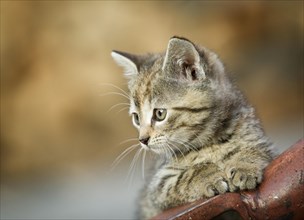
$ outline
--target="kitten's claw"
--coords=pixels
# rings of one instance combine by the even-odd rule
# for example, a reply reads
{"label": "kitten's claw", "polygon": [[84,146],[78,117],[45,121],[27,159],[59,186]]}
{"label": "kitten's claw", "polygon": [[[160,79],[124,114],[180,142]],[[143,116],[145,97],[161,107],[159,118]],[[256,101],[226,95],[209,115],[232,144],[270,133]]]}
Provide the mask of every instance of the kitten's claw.
{"label": "kitten's claw", "polygon": [[215,187],[210,183],[208,183],[207,185],[206,183],[205,196],[208,197],[214,197],[212,196],[216,195]]}
{"label": "kitten's claw", "polygon": [[246,182],[247,189],[255,189],[257,185],[257,181],[256,177],[250,176],[248,176],[247,179],[247,184]]}
{"label": "kitten's claw", "polygon": [[228,191],[228,185],[226,181],[222,180],[218,180],[215,184],[215,187],[219,194],[222,194]]}
{"label": "kitten's claw", "polygon": [[253,167],[245,169],[247,168],[242,168],[238,169],[234,167],[233,168],[227,169],[226,173],[228,178],[231,181],[232,187],[230,187],[230,191],[236,191],[234,190],[236,189],[232,190],[233,186],[238,189],[243,190],[248,189],[252,189],[256,188],[257,184],[258,184],[261,182],[262,178],[262,172],[255,169],[253,169]]}
{"label": "kitten's claw", "polygon": [[207,197],[211,197],[218,194],[222,194],[228,191],[229,190],[228,183],[223,179],[221,178],[216,181],[215,180],[213,185],[212,183],[207,183],[205,187],[205,196]]}
{"label": "kitten's claw", "polygon": [[238,171],[236,172],[235,173],[232,179],[232,183],[236,186],[237,186],[241,189],[240,190],[246,189],[247,176],[244,172]]}

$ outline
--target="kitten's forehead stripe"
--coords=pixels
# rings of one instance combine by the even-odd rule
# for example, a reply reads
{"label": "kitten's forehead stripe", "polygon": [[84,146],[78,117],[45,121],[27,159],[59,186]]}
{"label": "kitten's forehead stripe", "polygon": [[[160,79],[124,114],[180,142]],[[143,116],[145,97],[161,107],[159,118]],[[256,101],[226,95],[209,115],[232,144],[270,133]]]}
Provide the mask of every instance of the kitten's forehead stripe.
{"label": "kitten's forehead stripe", "polygon": [[139,96],[138,91],[136,88],[135,91],[133,95],[132,95],[135,107],[136,106],[139,110],[140,106],[140,100]]}
{"label": "kitten's forehead stripe", "polygon": [[174,107],[171,109],[178,111],[184,111],[192,113],[199,113],[204,111],[208,111],[212,109],[212,107],[205,107],[197,108],[181,107]]}
{"label": "kitten's forehead stripe", "polygon": [[152,100],[151,90],[152,92],[152,84],[150,76],[146,81],[147,81],[145,87],[145,89],[142,95],[142,99],[144,100],[148,100],[150,104]]}
{"label": "kitten's forehead stripe", "polygon": [[157,71],[153,71],[155,72],[143,72],[140,78],[138,79],[134,89],[134,94],[133,96],[134,102],[137,108],[140,109],[145,101],[148,101],[150,104],[151,105],[153,101],[153,97],[155,97],[155,94],[154,89],[158,75],[159,72]]}

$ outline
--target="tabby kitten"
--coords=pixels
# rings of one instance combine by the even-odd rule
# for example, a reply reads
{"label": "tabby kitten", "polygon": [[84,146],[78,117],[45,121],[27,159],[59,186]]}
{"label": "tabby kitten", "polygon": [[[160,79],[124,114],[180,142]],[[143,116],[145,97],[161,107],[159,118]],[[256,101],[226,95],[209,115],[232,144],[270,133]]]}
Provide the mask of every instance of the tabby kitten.
{"label": "tabby kitten", "polygon": [[205,197],[211,197],[218,194],[240,190],[254,189],[262,180],[263,170],[269,163],[273,157],[269,142],[264,133],[252,107],[248,104],[242,94],[228,79],[224,66],[216,54],[204,47],[200,47],[184,38],[174,37],[169,41],[166,53],[142,55],[133,55],[123,52],[113,51],[112,56],[117,63],[124,68],[131,96],[130,113],[133,118],[133,123],[139,132],[139,142],[144,150],[151,151],[164,156],[155,163],[141,195],[140,206],[140,219],[148,219],[169,208]]}

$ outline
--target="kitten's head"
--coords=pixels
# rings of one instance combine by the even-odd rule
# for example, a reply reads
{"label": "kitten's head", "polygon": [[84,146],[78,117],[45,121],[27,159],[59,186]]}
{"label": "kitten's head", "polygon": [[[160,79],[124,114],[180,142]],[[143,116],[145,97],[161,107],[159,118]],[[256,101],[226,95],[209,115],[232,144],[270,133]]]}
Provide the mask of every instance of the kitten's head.
{"label": "kitten's head", "polygon": [[129,86],[131,101],[130,113],[132,116],[134,126],[139,130],[139,140],[143,148],[151,150],[158,153],[179,153],[200,148],[208,143],[214,134],[219,115],[222,111],[218,104],[224,97],[225,92],[230,84],[227,85],[223,66],[216,54],[204,48],[199,47],[188,40],[183,38],[173,37],[169,41],[166,53],[160,54],[133,55],[123,52],[113,51],[112,56],[117,63],[124,68],[126,77],[129,81],[128,86]]}

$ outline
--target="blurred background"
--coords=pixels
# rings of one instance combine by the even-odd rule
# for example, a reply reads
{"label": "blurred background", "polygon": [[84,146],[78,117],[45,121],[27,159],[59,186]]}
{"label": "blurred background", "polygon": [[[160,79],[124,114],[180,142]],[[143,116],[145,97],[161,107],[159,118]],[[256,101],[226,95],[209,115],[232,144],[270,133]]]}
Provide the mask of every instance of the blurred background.
{"label": "blurred background", "polygon": [[119,90],[108,84],[112,84],[126,90],[126,83],[121,70],[112,60],[110,54],[112,49],[135,53],[158,52],[165,50],[169,39],[174,35],[183,36],[218,53],[235,79],[250,101],[255,107],[267,133],[280,153],[303,136],[303,1],[274,1],[268,2],[248,1],[242,2],[226,1],[206,2],[188,1],[156,2],[122,1],[1,1],[1,219],[135,219],[136,199],[143,180],[139,169],[135,170],[131,184],[126,184],[127,175],[133,154],[125,158],[113,171],[109,166],[121,152],[136,141],[118,144],[125,140],[137,137],[137,132],[132,126],[126,109],[121,105],[109,110],[115,104],[127,101],[119,95],[105,95]]}

